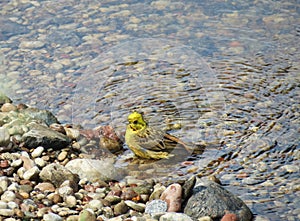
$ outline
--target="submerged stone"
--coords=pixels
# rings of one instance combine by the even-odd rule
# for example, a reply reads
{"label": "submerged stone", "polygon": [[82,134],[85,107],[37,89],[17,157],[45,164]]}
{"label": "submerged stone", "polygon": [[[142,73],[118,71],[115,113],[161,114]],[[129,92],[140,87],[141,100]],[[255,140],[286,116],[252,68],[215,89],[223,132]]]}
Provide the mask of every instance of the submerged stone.
{"label": "submerged stone", "polygon": [[2,105],[6,103],[12,103],[12,100],[4,94],[1,92],[0,93],[0,105]]}

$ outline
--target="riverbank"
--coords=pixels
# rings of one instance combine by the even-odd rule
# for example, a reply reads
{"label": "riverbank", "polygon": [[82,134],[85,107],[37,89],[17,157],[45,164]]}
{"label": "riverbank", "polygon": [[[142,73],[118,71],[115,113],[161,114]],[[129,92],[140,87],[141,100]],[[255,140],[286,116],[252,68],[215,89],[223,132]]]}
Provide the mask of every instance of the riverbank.
{"label": "riverbank", "polygon": [[[30,107],[23,104],[14,105],[9,98],[2,94],[0,98],[0,138],[1,150],[0,159],[0,220],[50,220],[111,220],[194,220],[250,220],[252,215],[248,207],[239,199],[216,183],[191,176],[189,179],[183,179],[164,181],[153,178],[141,179],[129,175],[124,169],[115,167],[114,163],[117,155],[122,155],[123,143],[109,126],[100,127],[95,129],[84,129],[70,125],[61,125],[51,112]],[[90,144],[94,144],[93,149]]]}

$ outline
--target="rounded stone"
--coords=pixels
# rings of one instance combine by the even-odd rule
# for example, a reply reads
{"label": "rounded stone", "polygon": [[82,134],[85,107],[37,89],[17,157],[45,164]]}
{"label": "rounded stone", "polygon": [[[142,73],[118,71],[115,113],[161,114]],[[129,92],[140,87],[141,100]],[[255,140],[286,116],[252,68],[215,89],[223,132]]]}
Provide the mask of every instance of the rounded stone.
{"label": "rounded stone", "polygon": [[41,156],[44,150],[44,147],[40,146],[38,146],[38,147],[34,149],[34,150],[31,154],[32,158],[36,158]]}
{"label": "rounded stone", "polygon": [[69,195],[71,196],[66,196],[64,202],[65,200],[65,202],[67,206],[67,207],[71,207],[71,208],[76,206],[77,201],[75,197],[76,196]]}
{"label": "rounded stone", "polygon": [[54,213],[50,212],[48,214],[44,214],[43,216],[43,220],[46,221],[62,221],[63,219],[62,217]]}
{"label": "rounded stone", "polygon": [[11,209],[0,209],[0,216],[10,217],[14,216],[14,211]]}
{"label": "rounded stone", "polygon": [[83,210],[80,212],[78,221],[88,221],[86,220],[92,221],[96,221],[96,217],[93,211],[89,209],[84,209],[86,210]]}
{"label": "rounded stone", "polygon": [[101,201],[99,200],[91,200],[88,205],[88,207],[95,211],[98,211],[102,209],[103,207],[103,205]]}
{"label": "rounded stone", "polygon": [[10,202],[15,200],[16,198],[16,196],[14,192],[12,191],[5,191],[1,196],[1,200],[5,202]]}
{"label": "rounded stone", "polygon": [[40,171],[38,167],[36,166],[35,166],[31,168],[24,173],[23,176],[24,179],[30,180],[34,179],[38,177]]}
{"label": "rounded stone", "polygon": [[62,161],[67,157],[68,153],[69,152],[63,151],[57,156],[57,159],[60,161]]}
{"label": "rounded stone", "polygon": [[167,211],[167,203],[165,201],[161,200],[153,200],[148,203],[147,204],[145,209],[145,213],[147,213],[151,215],[159,213],[163,213]]}
{"label": "rounded stone", "polygon": [[6,103],[2,105],[1,110],[3,112],[7,112],[14,111],[18,108],[16,106],[10,103]]}
{"label": "rounded stone", "polygon": [[10,136],[9,132],[6,128],[2,127],[0,127],[0,146],[7,146],[9,144],[10,140]]}

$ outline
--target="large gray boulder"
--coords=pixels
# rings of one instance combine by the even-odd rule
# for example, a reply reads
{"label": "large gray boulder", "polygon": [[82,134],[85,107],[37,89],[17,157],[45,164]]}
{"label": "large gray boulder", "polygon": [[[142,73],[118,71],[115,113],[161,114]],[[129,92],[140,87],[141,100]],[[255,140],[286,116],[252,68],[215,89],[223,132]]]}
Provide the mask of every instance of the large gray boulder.
{"label": "large gray boulder", "polygon": [[220,220],[224,216],[226,212],[232,213],[238,216],[238,221],[250,221],[252,218],[252,214],[250,210],[243,201],[233,194],[226,190],[218,184],[214,182],[208,181],[202,181],[194,187],[192,196],[188,200],[186,205],[184,209],[184,213],[196,220],[201,217],[208,216],[215,220]]}

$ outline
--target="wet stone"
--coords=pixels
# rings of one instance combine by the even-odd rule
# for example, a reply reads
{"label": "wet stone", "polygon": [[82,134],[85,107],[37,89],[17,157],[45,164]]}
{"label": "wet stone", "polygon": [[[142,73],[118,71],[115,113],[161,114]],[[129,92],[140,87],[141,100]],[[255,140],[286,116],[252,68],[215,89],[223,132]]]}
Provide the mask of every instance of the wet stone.
{"label": "wet stone", "polygon": [[42,48],[45,44],[44,42],[38,41],[23,41],[19,46],[20,48],[29,49],[37,49]]}
{"label": "wet stone", "polygon": [[[12,103],[12,100],[4,94],[1,92],[0,93],[0,105],[2,105],[6,103]],[[2,24],[4,24],[3,22]],[[2,30],[3,32],[3,29]]]}

